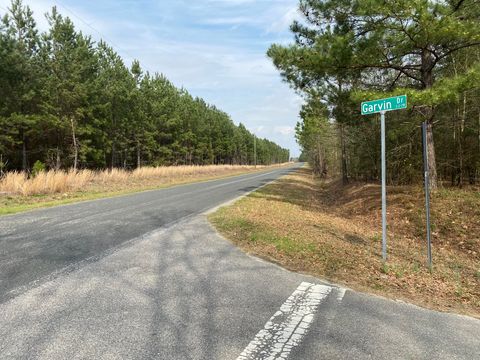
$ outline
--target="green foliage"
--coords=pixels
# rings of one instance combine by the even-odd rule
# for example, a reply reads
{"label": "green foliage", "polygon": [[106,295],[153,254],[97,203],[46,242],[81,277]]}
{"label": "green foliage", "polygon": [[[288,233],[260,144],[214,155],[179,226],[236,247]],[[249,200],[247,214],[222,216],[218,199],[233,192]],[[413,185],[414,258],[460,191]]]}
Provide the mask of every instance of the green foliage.
{"label": "green foliage", "polygon": [[[195,98],[184,89],[178,89],[160,73],[151,74],[143,70],[139,62],[135,60],[129,68],[117,53],[103,41],[96,43],[88,36],[76,30],[72,21],[59,13],[55,7],[47,15],[49,30],[39,35],[30,9],[19,0],[14,0],[0,24],[0,155],[2,170],[27,169],[39,161],[47,168],[96,168],[115,167],[132,168],[145,165],[218,164],[254,164],[254,150],[255,137],[242,124],[236,126],[227,114],[199,98]],[[258,164],[270,164],[288,161],[289,154],[287,150],[266,139],[256,139]]]}
{"label": "green foliage", "polygon": [[303,106],[301,113],[302,122],[297,123],[296,130],[296,137],[298,142],[304,151],[302,154],[307,158],[313,169],[314,174],[321,177],[327,177],[330,172],[336,173],[337,158],[335,151],[337,146],[336,141],[336,135],[334,127],[328,120],[328,111],[324,105],[314,99],[310,99],[308,103]]}
{"label": "green foliage", "polygon": [[43,163],[39,160],[37,160],[34,164],[32,168],[32,175],[35,176],[41,172],[45,171],[46,168],[44,163]]}
{"label": "green foliage", "polygon": [[[480,3],[474,0],[456,1],[409,0],[392,1],[371,0],[300,0],[300,10],[304,16],[304,22],[294,22],[291,28],[296,40],[292,45],[272,45],[267,53],[288,83],[306,96],[309,105],[328,109],[328,123],[336,126],[339,141],[325,145],[338,155],[343,179],[378,179],[379,159],[378,124],[374,116],[360,118],[360,102],[365,100],[407,94],[411,110],[388,114],[388,163],[391,183],[409,183],[421,180],[421,141],[419,131],[420,122],[426,121],[428,134],[427,144],[432,188],[436,186],[437,178],[461,184],[467,175],[471,183],[480,178],[479,156],[480,150],[480,112],[478,103],[480,72]],[[297,128],[297,137],[305,154],[316,152],[317,142],[305,140],[305,136],[325,132],[325,114],[315,114],[313,121],[310,116],[302,116],[302,122]],[[310,156],[310,161],[317,161]]]}

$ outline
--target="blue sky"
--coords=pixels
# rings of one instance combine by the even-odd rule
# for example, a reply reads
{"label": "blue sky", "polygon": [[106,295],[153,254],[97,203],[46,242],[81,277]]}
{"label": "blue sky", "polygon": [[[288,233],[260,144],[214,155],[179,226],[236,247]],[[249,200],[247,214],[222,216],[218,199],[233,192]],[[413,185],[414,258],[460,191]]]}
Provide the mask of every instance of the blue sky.
{"label": "blue sky", "polygon": [[[260,137],[266,137],[291,150],[293,155],[300,153],[294,138],[294,130],[302,100],[281,79],[279,74],[265,54],[271,43],[290,43],[293,39],[288,27],[299,15],[297,11],[298,0],[98,0],[94,1],[52,0],[23,0],[33,10],[40,29],[45,30],[47,25],[43,15],[55,4],[61,13],[70,17],[79,29],[97,39],[103,38],[120,53],[128,64],[135,58],[140,61],[144,69],[165,74],[176,85],[185,87],[195,96],[199,96],[230,114],[235,123],[241,122]],[[10,0],[0,0],[0,12],[9,5]]]}

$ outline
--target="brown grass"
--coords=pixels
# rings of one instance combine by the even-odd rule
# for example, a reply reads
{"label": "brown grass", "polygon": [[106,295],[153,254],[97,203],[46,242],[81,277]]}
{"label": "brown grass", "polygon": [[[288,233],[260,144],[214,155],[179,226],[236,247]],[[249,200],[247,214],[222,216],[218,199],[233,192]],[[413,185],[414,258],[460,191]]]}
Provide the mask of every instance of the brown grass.
{"label": "brown grass", "polygon": [[474,190],[442,189],[432,197],[433,241],[433,255],[434,267],[431,273],[426,265],[426,247],[424,235],[423,193],[421,187],[388,187],[388,221],[389,225],[388,260],[384,265],[381,260],[381,212],[380,189],[377,185],[354,184],[345,187],[333,182],[326,183],[313,179],[308,169],[303,169],[295,174],[287,176],[229,207],[222,209],[211,216],[211,220],[223,234],[247,251],[279,263],[288,268],[326,278],[353,288],[407,301],[435,309],[458,312],[480,317],[480,193]]}
{"label": "brown grass", "polygon": [[24,172],[11,172],[6,174],[0,181],[0,191],[13,195],[20,195],[27,196],[45,194],[50,194],[74,191],[84,188],[87,184],[100,178],[102,174],[88,170],[84,170],[76,172],[72,171],[52,171],[41,172],[34,177],[30,177]]}
{"label": "brown grass", "polygon": [[260,171],[270,167],[264,166],[225,165],[209,165],[207,166],[182,166],[160,167],[145,167],[130,171],[119,169],[96,171],[88,170],[72,171],[56,171],[52,170],[39,173],[35,176],[29,176],[23,172],[9,172],[0,179],[0,214],[8,214],[35,208],[59,204],[145,190],[197,181],[202,181],[256,171]]}
{"label": "brown grass", "polygon": [[[207,166],[183,166],[161,167],[145,167],[137,169],[133,171],[128,171],[121,169],[105,170],[101,171],[81,170],[76,172],[72,170],[66,171],[61,170],[57,171],[53,170],[41,172],[35,176],[30,177],[26,172],[10,172],[0,179],[0,192],[6,193],[12,195],[21,195],[25,196],[49,194],[75,192],[90,186],[101,185],[110,185],[119,184],[128,185],[129,182],[137,181],[153,180],[162,184],[176,182],[198,176],[216,176],[246,171],[250,171],[255,168],[251,166],[233,165],[211,165]],[[258,169],[263,168],[259,165]]]}

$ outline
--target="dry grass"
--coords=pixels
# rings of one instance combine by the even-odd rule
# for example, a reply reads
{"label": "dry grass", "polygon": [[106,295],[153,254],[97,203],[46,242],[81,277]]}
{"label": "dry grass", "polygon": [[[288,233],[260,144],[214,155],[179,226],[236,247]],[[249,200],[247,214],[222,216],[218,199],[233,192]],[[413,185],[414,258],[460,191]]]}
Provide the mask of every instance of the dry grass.
{"label": "dry grass", "polygon": [[0,191],[8,194],[15,195],[30,196],[34,195],[47,194],[62,193],[73,191],[77,191],[83,188],[92,181],[98,178],[101,175],[89,170],[84,170],[76,172],[72,171],[52,171],[40,172],[36,177],[29,177],[25,172],[11,172],[6,174],[0,181]]}
{"label": "dry grass", "polygon": [[88,170],[72,171],[57,171],[53,170],[41,172],[33,177],[29,177],[27,173],[23,172],[10,172],[0,179],[0,192],[6,193],[12,195],[21,195],[25,196],[75,192],[90,186],[101,185],[127,184],[133,181],[137,181],[153,180],[163,184],[182,181],[191,177],[204,176],[214,176],[247,171],[251,171],[254,167],[250,166],[232,165],[211,165],[207,166],[188,166],[156,167],[145,167],[130,171],[119,169],[96,171]]}
{"label": "dry grass", "polygon": [[389,258],[385,265],[381,260],[381,213],[380,188],[375,185],[356,184],[344,187],[336,183],[325,183],[313,179],[308,168],[287,176],[229,207],[222,209],[211,216],[211,220],[223,234],[247,251],[279,263],[288,268],[326,278],[353,288],[407,301],[435,309],[460,312],[480,318],[480,192],[473,190],[441,190],[432,198],[433,240],[434,269],[431,273],[426,266],[426,253],[422,189],[414,187],[392,187],[388,188]]}
{"label": "dry grass", "polygon": [[23,172],[9,172],[0,179],[0,214],[7,214],[44,206],[50,206],[58,204],[144,190],[172,185],[236,175],[268,168],[264,166],[224,165],[209,165],[207,166],[182,166],[160,167],[145,167],[130,171],[119,169],[96,171],[88,170],[72,171],[49,171],[41,172],[35,176],[29,176]]}

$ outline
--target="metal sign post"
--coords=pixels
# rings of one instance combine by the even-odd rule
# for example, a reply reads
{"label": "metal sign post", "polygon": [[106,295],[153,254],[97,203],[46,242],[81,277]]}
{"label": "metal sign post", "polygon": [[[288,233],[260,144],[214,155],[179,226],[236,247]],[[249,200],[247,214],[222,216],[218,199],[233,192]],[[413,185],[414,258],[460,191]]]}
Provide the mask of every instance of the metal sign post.
{"label": "metal sign post", "polygon": [[380,112],[381,120],[381,160],[382,182],[382,255],[383,261],[387,261],[387,229],[386,206],[386,151],[385,128],[385,112]]}
{"label": "metal sign post", "polygon": [[426,225],[427,243],[427,247],[428,265],[431,270],[432,266],[431,240],[430,214],[430,205],[429,182],[428,158],[427,145],[427,123],[423,121],[422,126],[422,135],[423,149],[424,171],[424,182],[425,190],[426,212]]}
{"label": "metal sign post", "polygon": [[385,113],[388,111],[398,110],[407,108],[407,95],[402,95],[400,96],[383,99],[364,102],[361,105],[361,111],[362,115],[366,115],[380,113],[381,125],[381,161],[382,183],[382,256],[384,263],[387,259],[387,222],[386,191],[386,142],[385,138],[386,134],[385,123]]}

